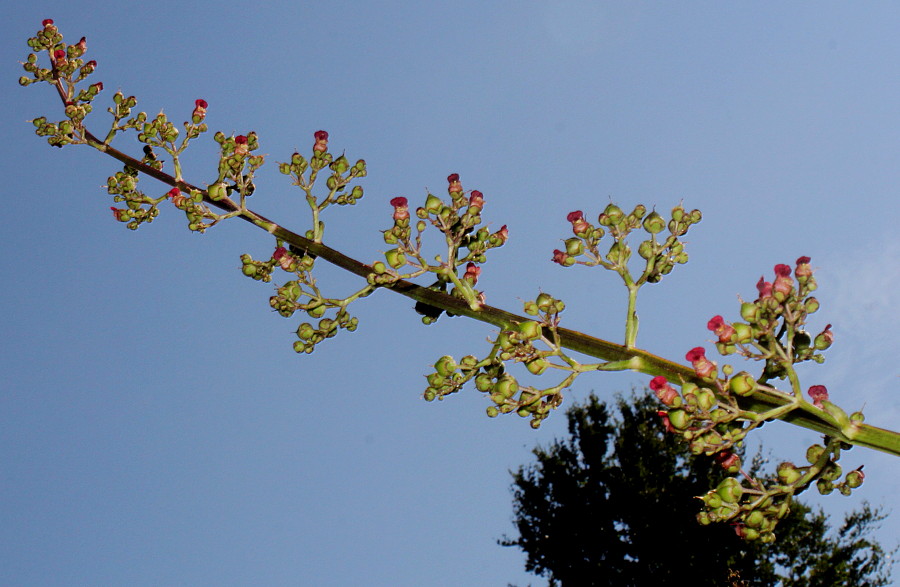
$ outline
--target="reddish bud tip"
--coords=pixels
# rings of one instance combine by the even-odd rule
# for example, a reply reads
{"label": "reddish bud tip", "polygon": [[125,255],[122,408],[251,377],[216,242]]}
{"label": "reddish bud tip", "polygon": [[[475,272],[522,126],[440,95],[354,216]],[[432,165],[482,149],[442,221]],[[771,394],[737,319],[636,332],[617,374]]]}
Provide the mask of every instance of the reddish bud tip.
{"label": "reddish bud tip", "polygon": [[403,197],[395,197],[390,201],[390,205],[396,208],[399,207],[404,207],[408,206],[408,202],[407,198]]}
{"label": "reddish bud tip", "polygon": [[808,390],[808,394],[813,401],[814,405],[819,408],[822,408],[822,402],[829,400],[829,395],[827,389],[824,385],[812,385]]}
{"label": "reddish bud tip", "polygon": [[556,249],[553,253],[552,261],[561,265],[564,265],[567,259],[568,259],[568,255],[563,251]]}
{"label": "reddish bud tip", "polygon": [[575,222],[583,219],[583,211],[579,210],[570,212],[567,216],[567,221],[571,222]]}
{"label": "reddish bud tip", "polygon": [[806,256],[802,256],[797,259],[796,263],[797,265],[806,264],[810,263],[811,259],[810,257]]}
{"label": "reddish bud tip", "polygon": [[689,361],[693,363],[699,360],[705,359],[705,349],[702,347],[695,347],[688,352],[685,357]]}
{"label": "reddish bud tip", "polygon": [[176,187],[173,187],[167,194],[168,197],[172,198],[180,195],[181,193],[180,189]]}
{"label": "reddish bud tip", "polygon": [[327,141],[329,136],[328,132],[323,130],[319,130],[314,133],[314,137],[316,141]]}
{"label": "reddish bud tip", "polygon": [[775,274],[780,277],[785,277],[790,276],[791,272],[791,268],[785,264],[777,264],[774,268]]}
{"label": "reddish bud tip", "polygon": [[204,108],[204,109],[208,107],[208,102],[202,99],[197,99],[195,102],[195,106],[200,108]]}
{"label": "reddish bud tip", "polygon": [[54,21],[51,19],[46,19],[42,21],[42,26],[46,27],[50,26],[54,24]]}
{"label": "reddish bud tip", "polygon": [[652,391],[657,391],[665,387],[668,383],[668,382],[665,376],[657,376],[650,380],[649,386]]}
{"label": "reddish bud tip", "polygon": [[724,320],[722,316],[718,315],[710,319],[707,324],[707,329],[714,332],[720,328],[724,325]]}
{"label": "reddish bud tip", "polygon": [[234,138],[234,142],[237,144],[241,144],[243,145],[248,143],[248,140],[246,136],[242,135],[239,135]]}
{"label": "reddish bud tip", "polygon": [[57,60],[62,60],[66,58],[66,51],[62,49],[58,49],[54,51],[54,58]]}
{"label": "reddish bud tip", "polygon": [[764,277],[761,277],[756,286],[758,290],[760,298],[764,298],[771,297],[772,293],[772,283],[765,281]]}
{"label": "reddish bud tip", "polygon": [[288,249],[282,246],[275,249],[272,258],[278,261],[286,255],[288,254]]}
{"label": "reddish bud tip", "polygon": [[458,182],[460,178],[459,179],[459,174],[455,173],[453,173],[449,175],[447,179],[449,183],[451,183]]}

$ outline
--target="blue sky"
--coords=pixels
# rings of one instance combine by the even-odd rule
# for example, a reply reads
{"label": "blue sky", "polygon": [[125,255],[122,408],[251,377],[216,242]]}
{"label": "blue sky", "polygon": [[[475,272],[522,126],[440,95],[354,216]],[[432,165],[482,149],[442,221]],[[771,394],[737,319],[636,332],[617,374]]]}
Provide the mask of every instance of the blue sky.
{"label": "blue sky", "polygon": [[[306,205],[273,164],[310,148],[314,130],[329,130],[332,148],[369,162],[361,204],[328,214],[326,242],[364,261],[376,260],[384,246],[378,231],[390,225],[391,197],[423,198],[427,188],[440,192],[450,172],[486,195],[485,221],[510,227],[510,242],[491,256],[480,277],[490,303],[516,312],[541,289],[567,301],[564,325],[617,341],[623,339],[624,289],[602,270],[563,269],[548,260],[570,229],[564,215],[577,208],[594,217],[608,202],[700,208],[705,218],[688,236],[691,262],[642,294],[639,346],[673,359],[710,338],[704,324],[714,314],[737,318],[737,295],[753,297],[758,277],[805,254],[814,260],[822,305],[812,324],[833,323],[836,340],[825,365],[804,371],[804,384],[824,383],[841,406],[865,409],[871,424],[898,429],[896,290],[900,287],[897,188],[900,183],[900,7],[890,2],[795,4],[773,3],[399,2],[20,3],[1,21],[3,214],[0,218],[3,388],[0,397],[0,582],[10,585],[479,585],[528,584],[521,553],[495,544],[512,530],[508,471],[528,461],[531,448],[565,433],[565,418],[557,413],[536,433],[521,418],[485,418],[485,399],[472,390],[433,405],[422,401],[423,376],[438,356],[485,353],[491,329],[459,318],[423,328],[406,300],[382,291],[356,305],[360,330],[330,340],[309,357],[291,351],[297,320],[282,320],[267,307],[271,289],[240,275],[240,254],[269,255],[272,242],[244,223],[227,223],[202,236],[189,234],[173,210],[134,234],[112,220],[103,183],[119,166],[87,148],[50,149],[26,121],[40,115],[59,116],[59,103],[47,87],[18,88],[19,65],[42,18],[53,18],[71,43],[85,35],[108,101],[117,88],[140,99],[138,108],[182,121],[200,96],[208,101],[210,128],[228,133],[258,132],[270,162],[256,183],[255,210],[305,231]],[[858,448],[847,455],[847,467],[866,463],[867,483],[851,498],[803,496],[838,517],[864,499],[896,511],[900,505],[897,459]],[[815,435],[783,425],[768,425],[762,439],[773,460],[800,459]],[[621,374],[579,380],[570,399],[594,391],[605,398],[645,383],[645,377]],[[209,138],[188,161],[186,176],[199,184],[214,177],[215,150]],[[356,281],[322,266],[321,284],[336,294],[352,291]],[[894,514],[878,536],[889,547],[900,533]],[[94,128],[104,128],[103,107],[94,116]]]}

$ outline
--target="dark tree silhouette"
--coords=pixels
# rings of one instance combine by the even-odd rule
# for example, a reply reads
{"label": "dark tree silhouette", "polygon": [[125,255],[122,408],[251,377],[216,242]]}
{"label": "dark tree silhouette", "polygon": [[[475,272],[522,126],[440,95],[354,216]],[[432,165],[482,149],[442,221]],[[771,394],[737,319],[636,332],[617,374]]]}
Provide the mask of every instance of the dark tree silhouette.
{"label": "dark tree silhouette", "polygon": [[572,406],[567,412],[569,439],[533,451],[538,462],[521,467],[513,476],[515,523],[520,536],[500,541],[507,546],[519,546],[527,555],[526,570],[546,578],[551,586],[611,585],[616,587],[681,585],[702,586],[773,586],[795,587],[836,586],[875,587],[889,584],[890,555],[868,536],[885,516],[867,505],[847,515],[840,529],[830,532],[825,514],[795,500],[790,515],[779,524],[774,545],[742,541],[728,525],[701,526],[695,518],[700,506],[696,499],[726,475],[710,457],[691,455],[677,436],[665,433],[657,413],[658,401],[650,393],[617,401],[617,414],[592,395],[585,404]]}

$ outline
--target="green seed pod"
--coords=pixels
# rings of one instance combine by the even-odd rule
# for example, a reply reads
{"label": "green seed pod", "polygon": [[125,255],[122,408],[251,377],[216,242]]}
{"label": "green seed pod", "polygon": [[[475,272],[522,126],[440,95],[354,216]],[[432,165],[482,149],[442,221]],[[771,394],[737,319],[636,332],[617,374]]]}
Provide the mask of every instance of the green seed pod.
{"label": "green seed pod", "polygon": [[493,418],[498,416],[500,412],[499,413],[499,409],[495,406],[488,406],[486,409],[487,416]]}
{"label": "green seed pod", "polygon": [[436,397],[436,393],[434,392],[436,391],[431,388],[427,388],[423,395],[424,400],[429,402],[433,401]]}
{"label": "green seed pod", "polygon": [[824,479],[819,479],[816,484],[817,490],[823,495],[828,495],[834,490],[834,486],[832,482],[828,480]]}

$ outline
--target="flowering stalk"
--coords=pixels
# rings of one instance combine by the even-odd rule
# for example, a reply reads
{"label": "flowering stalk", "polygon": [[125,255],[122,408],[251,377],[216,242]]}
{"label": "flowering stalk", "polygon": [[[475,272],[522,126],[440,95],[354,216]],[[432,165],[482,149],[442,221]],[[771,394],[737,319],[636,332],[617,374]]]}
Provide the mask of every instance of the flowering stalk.
{"label": "flowering stalk", "polygon": [[[324,244],[322,214],[326,206],[352,204],[362,195],[361,189],[346,190],[352,180],[366,175],[363,160],[352,166],[343,156],[335,158],[329,153],[327,132],[317,131],[309,160],[297,154],[279,167],[303,190],[312,213],[312,227],[303,236],[249,209],[247,199],[253,192],[253,176],[263,163],[255,133],[230,137],[216,133],[221,153],[217,180],[204,188],[185,181],[179,157],[190,141],[205,132],[209,104],[198,98],[183,134],[163,115],[130,114],[137,101],[118,92],[113,99],[111,128],[102,141],[89,131],[84,122],[103,86],[99,82],[81,90],[78,85],[97,68],[96,62],[81,59],[87,44],[66,45],[51,21],[28,42],[33,50],[49,54],[50,68],[41,68],[34,53],[22,64],[29,75],[19,79],[22,86],[44,81],[54,86],[66,109],[63,121],[33,120],[37,133],[54,146],[89,145],[123,163],[125,168],[110,179],[108,189],[126,208],[114,208],[115,217],[133,229],[157,216],[159,205],[168,200],[187,215],[189,228],[200,232],[222,220],[237,217],[265,230],[276,239],[276,253],[268,260],[243,259],[243,269],[246,275],[267,282],[276,268],[295,274],[269,302],[282,314],[300,310],[315,318],[327,310],[337,313],[297,330],[302,353],[340,327],[350,330],[357,324],[345,313],[348,304],[381,288],[404,295],[425,306],[495,325],[501,332],[486,360],[461,362],[458,371],[445,362],[435,372],[444,379],[436,390],[455,388],[454,372],[476,380],[478,370],[494,369],[490,390],[499,398],[512,388],[497,366],[505,352],[511,362],[522,362],[531,372],[565,371],[562,381],[545,389],[503,397],[497,412],[510,405],[539,423],[558,403],[562,391],[579,375],[592,370],[630,370],[708,389],[729,401],[729,412],[752,422],[772,416],[820,432],[838,440],[900,455],[900,434],[855,421],[822,399],[820,408],[802,398],[791,362],[812,347],[830,344],[828,329],[806,345],[794,319],[787,322],[784,335],[767,330],[768,322],[756,324],[763,336],[752,343],[719,339],[723,347],[740,344],[766,361],[767,370],[756,386],[745,394],[728,394],[722,387],[735,379],[720,379],[707,365],[691,368],[638,349],[637,291],[642,285],[658,282],[676,266],[688,260],[680,238],[701,219],[700,212],[676,207],[668,220],[640,205],[628,214],[611,203],[599,217],[596,228],[581,213],[569,215],[574,237],[566,240],[565,249],[554,251],[553,261],[568,267],[577,264],[605,267],[619,274],[629,291],[624,345],[559,327],[558,312],[545,304],[537,320],[487,305],[476,286],[485,253],[508,239],[506,227],[492,234],[480,226],[485,199],[481,192],[465,194],[457,174],[448,177],[448,202],[429,195],[414,225],[419,236],[429,223],[445,235],[447,249],[436,264],[429,264],[421,251],[421,239],[412,235],[413,219],[394,205],[394,227],[384,234],[396,248],[386,253],[387,263],[364,264]],[[365,279],[367,285],[343,298],[325,297],[310,274],[317,257]],[[762,282],[761,297],[782,305],[791,295],[793,278],[779,270],[773,283]],[[143,157],[137,159],[110,146],[115,136],[133,130],[145,144]],[[625,237],[641,228],[650,236],[637,250],[646,263],[640,273],[631,274],[628,263],[632,253]],[[135,188],[140,173],[173,188],[162,197],[150,197]],[[435,273],[440,284],[452,286],[451,292],[415,284],[408,280],[426,272]],[[165,173],[155,154],[157,149],[169,153],[174,163],[174,174]],[[767,382],[784,374],[791,382],[791,394],[779,391]],[[580,364],[564,351],[574,351],[604,361],[593,365]],[[318,176],[329,174],[325,179],[328,194],[320,199],[312,192]],[[811,278],[799,264],[794,276],[798,283]],[[601,252],[600,241],[607,232],[614,242]],[[776,342],[785,336],[799,343],[785,346]],[[670,425],[679,419],[669,412]],[[493,390],[503,380],[503,389]]]}

